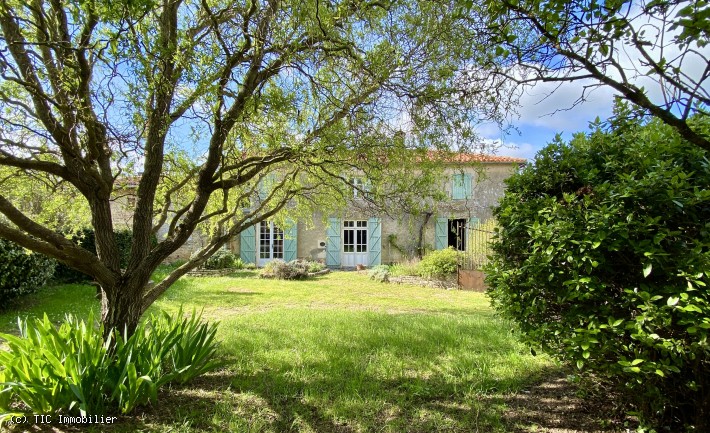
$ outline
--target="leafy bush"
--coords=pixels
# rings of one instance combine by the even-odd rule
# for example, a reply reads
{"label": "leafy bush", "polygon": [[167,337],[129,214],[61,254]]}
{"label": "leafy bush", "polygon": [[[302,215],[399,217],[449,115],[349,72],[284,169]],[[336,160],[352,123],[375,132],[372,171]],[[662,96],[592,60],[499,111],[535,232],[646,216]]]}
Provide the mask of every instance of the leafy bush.
{"label": "leafy bush", "polygon": [[244,264],[244,269],[249,270],[253,270],[257,269],[257,267],[255,263],[248,263]]}
{"label": "leafy bush", "polygon": [[[6,340],[10,350],[0,352],[0,420],[13,414],[14,401],[22,403],[20,409],[32,413],[78,412],[82,415],[100,413],[111,406],[127,414],[139,405],[156,400],[158,387],[170,382],[185,382],[216,367],[216,324],[201,323],[201,317],[193,312],[189,318],[184,318],[181,309],[175,318],[164,313],[150,316],[129,339],[117,332],[104,341],[102,327],[96,326],[92,316],[86,323],[69,315],[57,329],[47,317],[26,321],[19,320],[20,336],[0,334]],[[112,354],[110,350],[114,337],[116,342]]]}
{"label": "leafy bush", "polygon": [[378,265],[368,270],[368,276],[373,280],[380,282],[388,282],[389,280],[390,270],[389,266],[385,265]]}
{"label": "leafy bush", "polygon": [[267,263],[260,272],[260,276],[264,278],[273,278],[287,280],[303,279],[308,277],[310,272],[311,273],[320,271],[326,268],[321,263],[304,260],[294,260],[289,262],[285,262],[279,259],[275,259]]}
{"label": "leafy bush", "polygon": [[[132,232],[129,230],[121,230],[113,232],[119,250],[120,258],[120,266],[124,269],[127,265],[130,257],[130,253],[132,238]],[[72,268],[61,263],[58,263],[54,277],[55,280],[62,282],[78,282],[87,281],[92,278]],[[97,255],[94,228],[85,228],[80,230],[72,236],[72,241],[93,254]],[[154,246],[157,242],[157,239],[154,235],[151,240]]]}
{"label": "leafy bush", "polygon": [[420,276],[419,265],[420,261],[415,259],[408,261],[395,264],[389,267],[389,272],[391,276]]}
{"label": "leafy bush", "polygon": [[8,240],[0,239],[0,302],[2,306],[9,300],[25,294],[34,292],[45,284],[54,273],[56,262],[40,254],[27,252],[20,246]]}
{"label": "leafy bush", "polygon": [[310,273],[316,273],[322,271],[326,269],[326,266],[322,263],[315,261],[305,261],[307,264],[309,274]]}
{"label": "leafy bush", "polygon": [[244,265],[240,258],[230,251],[226,249],[220,249],[205,261],[202,267],[205,269],[217,270],[215,269],[242,269]]}
{"label": "leafy bush", "polygon": [[[707,431],[710,400],[710,349],[707,342],[710,325],[710,294],[708,290],[710,263],[710,154],[680,139],[672,129],[655,121],[645,126],[629,121],[614,121],[609,132],[598,128],[588,136],[578,135],[567,145],[558,139],[539,153],[533,163],[507,181],[507,192],[494,213],[500,226],[493,241],[494,258],[487,268],[489,294],[496,309],[517,322],[526,340],[541,347],[552,355],[622,386],[637,413],[648,422],[671,431]],[[708,123],[696,126],[707,134]]]}
{"label": "leafy bush", "polygon": [[460,258],[460,253],[451,247],[444,249],[431,251],[424,256],[419,264],[419,274],[425,277],[442,278],[457,272],[458,265]]}

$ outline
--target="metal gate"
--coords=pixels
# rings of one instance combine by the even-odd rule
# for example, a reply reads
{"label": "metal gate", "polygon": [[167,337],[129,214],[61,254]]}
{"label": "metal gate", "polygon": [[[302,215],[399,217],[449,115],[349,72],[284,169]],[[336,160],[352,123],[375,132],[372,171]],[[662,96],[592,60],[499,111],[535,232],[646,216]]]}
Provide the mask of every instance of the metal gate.
{"label": "metal gate", "polygon": [[465,270],[478,270],[488,262],[488,256],[490,253],[489,241],[491,240],[495,226],[494,220],[487,220],[489,221],[470,224],[466,227],[466,248],[462,255],[461,268]]}
{"label": "metal gate", "polygon": [[480,269],[488,262],[488,256],[491,252],[490,245],[490,241],[494,233],[495,221],[491,219],[487,221],[470,224],[466,227],[466,247],[462,255],[458,272],[458,284],[461,289],[465,289],[477,291],[485,291],[486,287],[484,281],[485,276]]}

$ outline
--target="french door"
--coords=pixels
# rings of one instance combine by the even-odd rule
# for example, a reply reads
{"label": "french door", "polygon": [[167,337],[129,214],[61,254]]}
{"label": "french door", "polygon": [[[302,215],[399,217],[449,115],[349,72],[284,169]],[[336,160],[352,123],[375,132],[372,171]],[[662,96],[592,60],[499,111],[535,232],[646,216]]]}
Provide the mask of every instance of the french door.
{"label": "french door", "polygon": [[259,224],[258,237],[259,252],[257,266],[263,266],[270,261],[274,259],[284,259],[284,233],[282,229],[277,226],[272,222],[268,222],[264,221]]}
{"label": "french door", "polygon": [[342,266],[347,267],[354,267],[359,264],[365,265],[369,264],[368,245],[367,241],[368,237],[368,229],[366,220],[358,221],[343,221],[343,243]]}

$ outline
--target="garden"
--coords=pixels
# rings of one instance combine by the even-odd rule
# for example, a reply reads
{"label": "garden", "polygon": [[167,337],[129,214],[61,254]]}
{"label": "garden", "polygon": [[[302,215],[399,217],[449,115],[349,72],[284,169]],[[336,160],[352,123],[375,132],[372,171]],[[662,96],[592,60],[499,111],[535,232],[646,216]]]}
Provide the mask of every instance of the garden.
{"label": "garden", "polygon": [[[215,337],[218,347],[209,373],[187,382],[171,381],[157,391],[157,400],[147,400],[124,414],[120,407],[106,408],[101,414],[118,417],[112,425],[84,426],[82,431],[254,431],[392,431],[471,431],[472,427],[485,432],[534,431],[535,426],[560,426],[554,410],[538,419],[520,399],[536,395],[535,386],[552,375],[558,379],[564,374],[547,356],[535,356],[511,334],[512,324],[494,315],[484,294],[375,282],[364,272],[335,272],[302,280],[264,279],[255,270],[239,270],[222,277],[183,277],[149,309],[145,323],[164,313],[190,318],[192,310],[202,314],[202,319],[217,325]],[[25,319],[47,317],[52,324],[61,322],[68,312],[85,321],[101,309],[92,285],[74,283],[50,286],[12,302],[13,309],[0,314],[0,332],[17,334],[17,313]],[[603,421],[583,412],[579,403],[581,416],[594,426]],[[75,431],[79,427],[53,424],[54,431]],[[165,265],[156,272],[155,279],[171,270]],[[8,430],[20,431],[28,426],[16,425]],[[79,414],[77,408],[58,412]],[[572,390],[566,405],[576,398]],[[579,421],[571,417],[570,429]],[[11,404],[15,411],[23,405]]]}

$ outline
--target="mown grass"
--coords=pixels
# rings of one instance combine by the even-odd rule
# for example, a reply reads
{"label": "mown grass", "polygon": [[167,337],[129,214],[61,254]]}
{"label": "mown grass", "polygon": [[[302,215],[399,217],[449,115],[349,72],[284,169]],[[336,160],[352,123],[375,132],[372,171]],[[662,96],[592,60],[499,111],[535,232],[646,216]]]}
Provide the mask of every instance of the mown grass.
{"label": "mown grass", "polygon": [[88,317],[89,313],[93,310],[95,317],[99,317],[100,303],[95,297],[97,289],[93,286],[84,284],[63,284],[61,285],[52,285],[41,288],[35,293],[14,300],[0,309],[0,333],[17,333],[17,318],[37,317],[41,318],[46,313],[53,322],[60,322],[68,312],[83,317]]}
{"label": "mown grass", "polygon": [[[182,278],[153,306],[152,310],[203,309],[205,318],[220,321],[219,332],[226,367],[183,387],[164,390],[157,405],[120,418],[120,422],[114,426],[89,427],[88,431],[198,432],[203,431],[270,432],[433,432],[503,432],[512,430],[504,415],[506,397],[521,390],[553,366],[546,357],[531,357],[528,348],[514,340],[510,324],[494,316],[483,294],[371,282],[364,274],[337,272],[309,281],[278,281],[257,279],[251,271],[220,278]],[[92,288],[61,286],[44,290],[28,299],[25,313],[39,315],[45,304],[53,316],[68,310],[84,316],[98,305]],[[0,315],[4,327],[10,313]]]}

